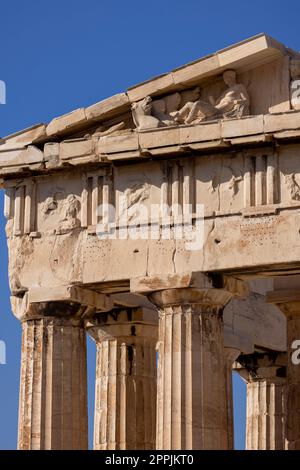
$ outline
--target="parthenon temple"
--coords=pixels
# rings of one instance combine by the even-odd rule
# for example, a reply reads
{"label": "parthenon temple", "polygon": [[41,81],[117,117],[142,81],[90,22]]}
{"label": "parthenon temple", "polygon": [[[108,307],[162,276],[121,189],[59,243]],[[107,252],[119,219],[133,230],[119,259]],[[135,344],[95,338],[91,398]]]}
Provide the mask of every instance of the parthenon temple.
{"label": "parthenon temple", "polygon": [[246,449],[300,450],[300,54],[263,33],[133,87],[102,101],[0,139],[0,184],[5,193],[5,211],[12,312],[21,321],[22,333],[18,433],[18,448],[22,450],[88,449],[86,337],[90,335],[96,343],[94,450],[171,449],[229,450],[234,448],[232,370],[243,378],[247,388]]}

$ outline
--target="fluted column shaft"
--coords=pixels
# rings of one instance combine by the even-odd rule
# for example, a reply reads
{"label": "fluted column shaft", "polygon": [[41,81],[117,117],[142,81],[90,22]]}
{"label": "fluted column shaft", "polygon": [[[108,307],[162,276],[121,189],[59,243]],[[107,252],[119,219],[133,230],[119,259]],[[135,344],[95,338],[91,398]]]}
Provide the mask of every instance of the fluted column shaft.
{"label": "fluted column shaft", "polygon": [[256,353],[246,356],[240,356],[239,361],[242,365],[243,369],[237,370],[247,383],[247,407],[246,430],[246,450],[284,450],[285,430],[286,393],[286,353],[273,353]]}
{"label": "fluted column shaft", "polygon": [[224,347],[223,342],[222,307],[229,301],[231,296],[226,292],[213,289],[206,291],[198,291],[194,289],[176,289],[153,293],[150,299],[159,306],[158,387],[157,430],[157,449],[224,449],[228,448],[226,393],[226,386],[224,368]]}
{"label": "fluted column shaft", "polygon": [[246,438],[246,450],[284,450],[284,396],[285,380],[273,377],[255,381],[249,382],[247,386],[247,416],[246,427],[247,431]]}
{"label": "fluted column shaft", "polygon": [[95,402],[94,443],[94,450],[155,449],[156,393],[156,359],[157,323],[143,323],[144,319],[138,319],[139,311],[127,311],[123,310],[114,316],[110,315],[98,325],[88,329],[89,332],[96,341],[97,351]]}
{"label": "fluted column shaft", "polygon": [[88,445],[86,364],[86,338],[84,329],[75,325],[72,320],[54,317],[46,317],[44,318],[27,320],[22,323],[22,346],[20,392],[19,413],[18,448],[24,450],[36,450],[87,449]]}
{"label": "fluted column shaft", "polygon": [[285,450],[300,450],[300,376],[299,353],[300,327],[300,275],[287,276],[282,276],[274,278],[273,285],[274,290],[267,293],[267,301],[276,305],[286,317],[287,327],[287,373],[286,396],[286,405]]}
{"label": "fluted column shaft", "polygon": [[286,314],[287,322],[287,351],[288,360],[287,364],[286,407],[285,450],[300,450],[300,364],[294,359],[295,353],[295,349],[294,342],[300,340],[300,301],[295,302],[289,302],[278,305],[282,311]]}

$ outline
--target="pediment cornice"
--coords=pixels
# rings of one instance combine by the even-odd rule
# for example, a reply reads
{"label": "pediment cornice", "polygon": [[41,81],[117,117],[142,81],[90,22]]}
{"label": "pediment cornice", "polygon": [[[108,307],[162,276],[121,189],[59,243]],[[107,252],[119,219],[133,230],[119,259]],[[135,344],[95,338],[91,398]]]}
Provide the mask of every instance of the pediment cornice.
{"label": "pediment cornice", "polygon": [[59,141],[72,136],[81,138],[81,134],[90,130],[94,131],[101,123],[106,123],[108,128],[118,122],[123,115],[131,115],[131,105],[149,96],[156,98],[164,96],[169,93],[174,93],[189,89],[219,75],[226,69],[234,69],[238,74],[242,74],[250,70],[286,56],[296,57],[297,53],[287,48],[276,40],[265,34],[261,34],[221,50],[215,53],[175,69],[170,72],[131,87],[125,92],[115,95],[85,108],[79,108],[69,113],[55,118],[49,124],[40,124],[8,136],[0,140],[0,150],[24,147],[34,144],[39,146],[50,141]]}

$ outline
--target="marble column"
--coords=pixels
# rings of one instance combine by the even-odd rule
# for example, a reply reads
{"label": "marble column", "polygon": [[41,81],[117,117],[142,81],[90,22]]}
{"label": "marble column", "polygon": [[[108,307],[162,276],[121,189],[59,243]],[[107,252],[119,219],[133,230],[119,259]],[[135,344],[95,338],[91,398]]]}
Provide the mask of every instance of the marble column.
{"label": "marble column", "polygon": [[144,309],[125,309],[100,315],[97,319],[87,325],[88,331],[96,342],[97,352],[95,401],[94,450],[116,450],[155,449],[156,405],[156,379],[157,375],[156,362],[157,322],[157,312]]}
{"label": "marble column", "polygon": [[246,430],[246,450],[284,450],[285,429],[286,371],[286,353],[269,352],[267,353],[254,353],[251,355],[240,356],[238,360],[241,366],[237,370],[247,384],[247,407]]}
{"label": "marble column", "polygon": [[267,301],[278,306],[286,318],[287,326],[287,373],[286,396],[286,415],[285,438],[285,450],[300,450],[300,366],[299,361],[300,353],[299,349],[300,331],[300,275],[291,275],[289,276],[282,276],[274,279],[273,284],[274,290],[267,293]]}
{"label": "marble column", "polygon": [[228,449],[234,450],[234,420],[233,397],[232,374],[232,370],[233,364],[237,357],[239,356],[240,352],[237,348],[224,347],[224,360],[226,387],[227,395],[226,399],[227,407],[227,419],[228,441]]}
{"label": "marble column", "polygon": [[[28,319],[22,323],[22,347],[19,412],[18,448],[22,450],[79,450],[88,448],[87,397],[86,364],[86,337],[84,329],[80,326],[79,322],[73,318],[52,316],[33,319]],[[67,313],[64,308],[61,313]]]}
{"label": "marble column", "polygon": [[149,299],[159,307],[158,380],[157,425],[157,449],[228,449],[228,444],[226,394],[226,385],[224,369],[224,354],[222,312],[224,306],[231,299],[231,294],[223,289],[202,289],[188,288],[184,289],[171,289],[153,293]]}
{"label": "marble column", "polygon": [[[296,309],[293,308],[289,309],[286,304],[284,310],[287,315],[287,332],[288,354],[287,381],[287,411],[286,434],[286,450],[300,450],[300,376],[299,353],[300,327],[300,303],[298,301]],[[295,349],[294,342],[298,341],[298,355]]]}
{"label": "marble column", "polygon": [[287,364],[287,388],[286,392],[287,396],[286,414],[285,446],[286,450],[300,450],[300,365],[296,359],[296,355],[295,342],[300,340],[300,298],[299,301],[293,302],[286,302],[278,304],[282,312],[285,313],[287,320],[287,355],[288,359]]}

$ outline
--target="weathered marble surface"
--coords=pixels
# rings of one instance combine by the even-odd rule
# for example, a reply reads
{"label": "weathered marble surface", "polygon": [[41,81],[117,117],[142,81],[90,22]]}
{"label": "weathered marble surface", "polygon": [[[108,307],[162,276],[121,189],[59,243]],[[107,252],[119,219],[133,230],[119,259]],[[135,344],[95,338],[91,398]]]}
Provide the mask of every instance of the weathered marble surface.
{"label": "weathered marble surface", "polygon": [[[300,237],[300,166],[299,162],[300,114],[296,96],[300,54],[262,34],[139,85],[93,105],[56,118],[47,125],[40,124],[0,140],[0,183],[5,192],[6,233],[9,251],[9,275],[13,313],[23,322],[23,339],[19,433],[19,448],[86,448],[85,326],[96,340],[98,350],[95,448],[154,447],[154,404],[155,366],[155,343],[158,336],[158,388],[156,445],[161,448],[232,448],[232,405],[230,369],[233,356],[291,352],[291,342],[299,333],[298,285]],[[249,420],[252,447],[278,448],[281,437],[274,439],[262,431],[267,423],[280,423],[282,410],[261,422],[271,396],[283,394],[283,384],[262,367],[260,381],[249,386]],[[299,375],[294,365],[288,364],[286,385],[287,403],[283,436],[286,448],[299,448],[298,420],[293,415],[293,403],[299,404]],[[158,210],[155,216],[156,236],[121,238],[128,223],[139,222],[146,226],[145,214],[155,206]],[[192,250],[186,239],[178,239],[176,208],[188,206],[192,214],[191,233],[199,236],[197,247]],[[113,205],[116,211],[115,238],[105,239],[109,223],[107,204]],[[133,389],[136,414],[124,407]],[[277,284],[278,277],[289,275],[284,287]],[[71,403],[65,398],[65,385],[73,393]],[[165,205],[171,206],[171,213],[166,216]],[[56,413],[58,402],[65,410]],[[200,225],[203,220],[203,245]],[[103,364],[110,355],[109,366]],[[171,229],[166,237],[167,222]],[[130,357],[135,356],[134,369]]]}

